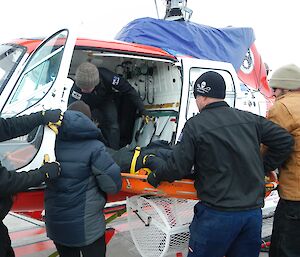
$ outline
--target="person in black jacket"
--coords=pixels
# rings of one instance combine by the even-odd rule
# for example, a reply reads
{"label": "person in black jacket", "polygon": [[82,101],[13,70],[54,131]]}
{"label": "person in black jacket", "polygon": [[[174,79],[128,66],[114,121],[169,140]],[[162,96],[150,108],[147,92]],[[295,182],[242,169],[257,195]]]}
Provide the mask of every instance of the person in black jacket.
{"label": "person in black jacket", "polygon": [[[30,187],[37,186],[46,180],[55,178],[59,175],[60,169],[59,163],[55,162],[50,162],[43,164],[39,169],[31,170],[27,172],[23,171],[24,172],[9,171],[0,164],[0,257],[15,257],[14,252],[11,246],[11,241],[8,232],[7,227],[4,225],[3,220],[8,213],[12,205],[12,195],[25,190]],[[4,141],[27,134],[39,125],[47,125],[49,122],[56,123],[61,120],[61,110],[49,110],[42,112],[33,113],[29,115],[25,115],[6,119],[0,118],[0,142]]]}
{"label": "person in black jacket", "polygon": [[[261,208],[264,203],[264,177],[270,172],[283,164],[291,152],[294,144],[293,137],[283,128],[263,117],[248,112],[230,108],[224,100],[226,87],[224,79],[218,72],[209,71],[202,74],[196,81],[194,87],[194,95],[200,113],[187,121],[182,132],[181,140],[173,149],[171,156],[165,161],[157,157],[149,156],[144,165],[154,171],[148,175],[148,182],[156,188],[161,181],[175,181],[193,173],[195,180],[194,184],[199,200],[194,209],[194,217],[190,226],[189,257],[235,257],[239,256],[248,257],[259,256],[261,241],[262,213]],[[262,157],[260,150],[261,143],[269,148]]]}
{"label": "person in black jacket", "polygon": [[[114,149],[120,149],[120,129],[118,119],[118,111],[117,102],[120,95],[126,96],[138,111],[140,115],[145,115],[145,109],[141,99],[135,89],[123,78],[117,74],[105,68],[98,68],[93,64],[89,62],[84,62],[76,69],[75,80],[76,85],[72,88],[68,104],[70,104],[77,100],[82,100],[91,108],[93,119],[99,121],[99,126],[104,136],[108,142],[108,146]],[[129,116],[128,112],[126,116]]]}

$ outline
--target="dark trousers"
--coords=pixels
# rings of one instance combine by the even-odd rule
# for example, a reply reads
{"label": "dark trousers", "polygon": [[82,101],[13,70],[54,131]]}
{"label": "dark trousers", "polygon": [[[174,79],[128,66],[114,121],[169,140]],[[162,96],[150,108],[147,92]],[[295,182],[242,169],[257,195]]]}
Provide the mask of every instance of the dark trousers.
{"label": "dark trousers", "polygon": [[193,220],[190,226],[190,237],[188,257],[258,257],[260,252],[261,242],[262,214],[261,209],[250,210],[246,211],[219,211],[206,206],[200,202],[195,205],[194,211],[195,211]]}
{"label": "dark trousers", "polygon": [[9,236],[7,227],[3,224],[3,221],[0,221],[0,256],[3,257],[15,257],[15,255],[12,247],[11,246],[11,241]]}
{"label": "dark trousers", "polygon": [[120,125],[120,147],[123,147],[132,142],[134,125],[137,115],[137,109],[130,99],[125,95],[126,96],[121,96],[118,105],[119,127]]}
{"label": "dark trousers", "polygon": [[300,257],[300,201],[289,201],[280,199],[275,212],[273,224],[273,229],[271,239],[271,244],[269,254],[270,257]]}
{"label": "dark trousers", "polygon": [[70,247],[62,245],[59,244],[54,242],[60,257],[80,257],[80,252],[82,253],[83,257],[105,257],[106,252],[105,235],[101,237],[93,243],[89,245],[81,247]]}
{"label": "dark trousers", "polygon": [[92,112],[92,116],[94,120],[98,121],[99,125],[98,125],[102,132],[102,133],[108,144],[108,146],[116,150],[120,148],[120,131],[118,119],[118,114],[117,107],[114,100],[109,98],[98,108],[93,110]]}

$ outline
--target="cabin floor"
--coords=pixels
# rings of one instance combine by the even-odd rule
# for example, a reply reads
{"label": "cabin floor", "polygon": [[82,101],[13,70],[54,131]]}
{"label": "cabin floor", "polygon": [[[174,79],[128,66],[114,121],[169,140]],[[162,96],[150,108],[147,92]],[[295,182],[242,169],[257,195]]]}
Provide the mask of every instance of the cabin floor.
{"label": "cabin floor", "polygon": [[[47,257],[55,252],[55,248],[51,240],[46,235],[44,222],[33,219],[17,214],[11,212],[5,219],[4,222],[8,227],[12,241],[12,244],[16,254],[16,257]],[[126,213],[125,214],[111,222],[108,226],[116,229],[116,233],[110,242],[107,247],[107,256],[137,257],[141,256],[135,246],[131,237],[128,227]],[[263,237],[270,235],[272,228],[272,217],[270,218],[265,218],[263,225]],[[261,252],[259,257],[266,257],[269,255],[265,252]],[[172,256],[186,256],[186,253],[180,254],[181,253]]]}

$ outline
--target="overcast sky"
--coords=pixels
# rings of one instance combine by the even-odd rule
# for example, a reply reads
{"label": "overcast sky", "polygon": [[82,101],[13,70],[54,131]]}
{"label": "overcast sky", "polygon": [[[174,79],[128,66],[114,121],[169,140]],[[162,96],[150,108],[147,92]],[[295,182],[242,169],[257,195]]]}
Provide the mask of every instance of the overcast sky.
{"label": "overcast sky", "polygon": [[[12,38],[31,36],[44,36],[66,26],[80,24],[85,31],[85,35],[101,39],[113,39],[117,32],[131,20],[142,17],[149,17],[158,18],[155,6],[155,0],[86,0],[82,1],[54,0],[46,0],[42,1],[34,0],[16,0],[12,1],[1,1],[0,32],[0,42],[5,42]],[[215,27],[225,27],[229,25],[239,27],[244,26],[253,28],[256,36],[256,45],[264,61],[268,63],[272,70],[284,64],[294,63],[300,66],[300,34],[299,9],[297,5],[298,0],[253,0],[249,1],[233,0],[188,0],[188,7],[194,11],[191,21]],[[159,14],[163,15],[163,0],[156,0],[159,10]]]}

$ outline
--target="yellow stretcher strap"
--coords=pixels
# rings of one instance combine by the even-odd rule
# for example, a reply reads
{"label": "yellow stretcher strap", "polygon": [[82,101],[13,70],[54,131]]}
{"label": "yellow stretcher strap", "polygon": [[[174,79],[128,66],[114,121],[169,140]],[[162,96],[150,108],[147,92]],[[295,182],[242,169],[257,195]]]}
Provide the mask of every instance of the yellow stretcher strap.
{"label": "yellow stretcher strap", "polygon": [[144,156],[142,161],[143,165],[146,165],[147,158],[152,156],[153,157],[156,155],[152,154],[148,154],[150,155],[146,155]]}
{"label": "yellow stretcher strap", "polygon": [[[140,155],[141,151],[141,147],[137,146],[135,149],[131,163],[130,168],[130,174],[142,174],[138,171],[136,171],[136,164],[137,160]],[[149,175],[151,172],[152,171],[148,168],[144,168],[141,170],[145,171],[143,173],[143,175]],[[143,164],[145,164],[146,158],[150,156],[155,156],[151,154],[146,156],[143,159]]]}
{"label": "yellow stretcher strap", "polygon": [[[151,156],[156,156],[152,154],[148,154],[150,155],[146,155],[144,156],[142,161],[143,165],[146,165],[147,158]],[[143,168],[143,169],[146,173],[146,175],[148,175],[152,172],[151,169],[147,168]]]}
{"label": "yellow stretcher strap", "polygon": [[[143,171],[147,173],[144,175],[149,175],[152,171],[148,168],[143,168]],[[139,172],[139,174],[140,174],[140,173]]]}
{"label": "yellow stretcher strap", "polygon": [[135,149],[133,157],[131,163],[130,170],[130,174],[136,174],[135,170],[137,159],[139,156],[141,151],[141,147],[137,146]]}

